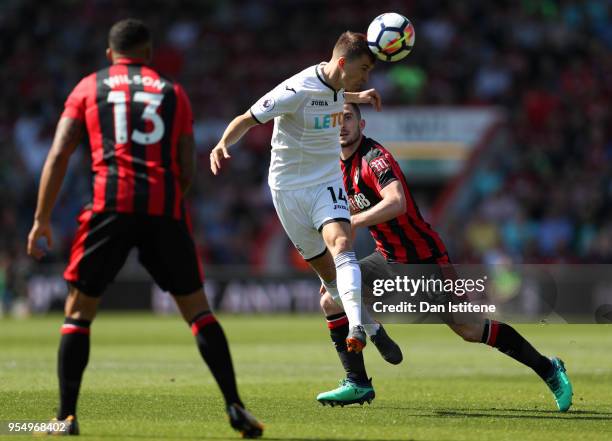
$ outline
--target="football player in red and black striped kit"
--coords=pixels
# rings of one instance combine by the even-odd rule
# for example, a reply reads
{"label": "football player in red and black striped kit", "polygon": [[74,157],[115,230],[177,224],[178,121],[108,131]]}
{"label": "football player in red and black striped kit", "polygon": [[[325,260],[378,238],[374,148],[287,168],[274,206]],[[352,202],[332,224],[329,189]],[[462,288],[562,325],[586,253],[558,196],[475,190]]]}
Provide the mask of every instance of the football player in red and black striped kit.
{"label": "football player in red and black striped kit", "polygon": [[[434,264],[439,277],[452,276],[453,270],[445,247],[439,236],[422,217],[407,185],[404,174],[393,157],[382,145],[361,134],[366,125],[356,104],[345,104],[340,138],[341,148],[341,167],[343,171],[344,182],[351,208],[351,224],[353,228],[367,227],[376,243],[376,252],[360,261],[364,284],[371,285],[373,279],[400,273],[407,266],[394,264],[424,264],[427,269]],[[562,361],[557,358],[550,359],[542,355],[512,327],[507,324],[477,315],[469,319],[470,323],[455,323],[447,321],[448,326],[466,341],[483,343],[496,348],[505,354],[533,369],[547,384],[555,397],[559,410],[567,411],[571,405],[572,389]],[[372,387],[366,372],[362,354],[349,353],[342,344],[347,332],[343,310],[327,292],[321,297],[321,306],[327,318],[331,335],[348,377],[339,388],[321,394],[316,398],[324,404],[346,404],[342,399]],[[347,394],[346,389],[355,385],[353,394]]]}
{"label": "football player in red and black striped kit", "polygon": [[116,23],[109,32],[107,55],[111,65],[83,78],[69,96],[57,127],[53,143],[42,172],[34,223],[28,239],[28,253],[38,259],[45,253],[36,243],[43,237],[51,247],[51,214],[70,159],[86,131],[90,147],[93,197],[91,203],[82,210],[68,265],[64,273],[69,288],[58,356],[60,403],[57,419],[68,422],[69,434],[78,434],[76,407],[83,372],[88,362],[90,330],[101,296],[123,265],[131,249],[137,248],[140,261],[161,289],[171,293],[183,317],[190,325],[202,357],[208,365],[224,396],[231,425],[248,437],[261,437],[263,427],[244,407],[238,393],[229,348],[223,331],[210,309],[203,288],[203,275],[184,202],[184,195],[193,180],[195,148],[192,126],[192,113],[188,97],[180,85],[164,77],[147,65],[152,55],[152,39],[148,27],[139,20],[127,19]]}

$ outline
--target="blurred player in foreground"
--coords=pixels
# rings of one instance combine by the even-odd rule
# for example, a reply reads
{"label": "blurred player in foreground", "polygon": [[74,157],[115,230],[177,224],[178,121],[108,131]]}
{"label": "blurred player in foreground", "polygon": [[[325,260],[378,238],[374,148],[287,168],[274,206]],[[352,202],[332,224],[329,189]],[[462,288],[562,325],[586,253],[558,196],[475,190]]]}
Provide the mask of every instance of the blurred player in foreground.
{"label": "blurred player in foreground", "polygon": [[360,352],[366,344],[366,334],[372,337],[378,332],[378,325],[362,326],[361,295],[361,272],[352,245],[350,229],[350,214],[338,161],[340,150],[338,143],[343,106],[345,102],[373,104],[377,111],[381,108],[380,96],[374,89],[358,92],[367,81],[369,73],[374,66],[375,57],[369,49],[365,35],[347,31],[340,36],[334,47],[330,61],[309,67],[281,83],[255,103],[248,111],[232,120],[210,156],[211,168],[215,175],[219,172],[223,160],[230,158],[229,148],[240,140],[253,125],[265,123],[274,118],[274,129],[271,142],[272,148],[268,182],[271,189],[273,202],[283,227],[296,248],[319,276],[327,290],[340,300],[348,317],[349,329],[344,342],[350,352]]}
{"label": "blurred player in foreground", "polygon": [[[439,236],[422,217],[409,190],[403,173],[392,155],[378,143],[362,134],[366,124],[357,105],[345,104],[340,136],[342,172],[352,210],[351,223],[353,228],[368,227],[376,245],[376,251],[360,261],[365,286],[372,286],[373,279],[383,279],[398,273],[403,265],[396,264],[426,264],[439,266],[439,275],[443,278],[453,271],[446,249]],[[565,371],[563,362],[557,358],[550,359],[542,355],[511,326],[477,315],[467,323],[462,324],[447,322],[448,326],[466,341],[483,343],[493,347],[534,370],[546,383],[552,392],[559,410],[567,411],[572,403],[572,386]],[[348,353],[341,343],[348,330],[343,326],[347,316],[329,293],[324,293],[321,299],[321,307],[326,315],[331,336],[347,375],[338,388],[318,395],[317,400],[324,404],[341,405],[371,401],[374,397],[374,391],[367,375],[362,354]]]}
{"label": "blurred player in foreground", "polygon": [[43,168],[34,223],[28,238],[28,254],[39,259],[44,253],[36,242],[44,236],[51,247],[51,214],[71,156],[87,130],[92,160],[93,201],[81,212],[68,266],[64,272],[69,288],[58,356],[60,404],[56,420],[67,422],[64,434],[77,435],[79,431],[76,415],[77,399],[90,348],[90,326],[95,317],[100,299],[107,285],[113,281],[132,248],[137,247],[140,261],[161,288],[171,293],[183,317],[191,327],[200,352],[223,393],[231,426],[247,437],[260,437],[264,428],[244,407],[238,393],[230,353],[224,332],[211,311],[203,289],[201,265],[192,236],[183,197],[194,177],[194,143],[190,102],[182,87],[163,77],[147,65],[152,55],[152,41],[149,29],[140,21],[129,19],[116,23],[109,32],[107,56],[112,65],[84,78],[70,94],[57,127],[53,144]]}

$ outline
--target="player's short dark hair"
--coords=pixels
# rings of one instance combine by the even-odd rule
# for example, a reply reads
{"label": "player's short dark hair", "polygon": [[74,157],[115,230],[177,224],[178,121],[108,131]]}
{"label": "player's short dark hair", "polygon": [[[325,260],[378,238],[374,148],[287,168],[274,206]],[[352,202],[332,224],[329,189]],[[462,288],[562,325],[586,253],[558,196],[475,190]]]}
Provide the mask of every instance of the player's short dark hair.
{"label": "player's short dark hair", "polygon": [[110,48],[115,51],[122,53],[128,52],[134,49],[137,49],[151,42],[151,33],[147,25],[140,20],[130,18],[119,21],[112,26],[109,32],[108,41]]}
{"label": "player's short dark hair", "polygon": [[352,103],[345,103],[353,108],[353,112],[356,116],[358,120],[361,120],[361,113],[359,105],[356,103]]}
{"label": "player's short dark hair", "polygon": [[375,64],[376,58],[368,46],[366,34],[347,31],[340,35],[334,47],[333,53],[338,56],[342,56],[349,60],[353,60],[362,56],[363,55],[367,55],[371,62]]}

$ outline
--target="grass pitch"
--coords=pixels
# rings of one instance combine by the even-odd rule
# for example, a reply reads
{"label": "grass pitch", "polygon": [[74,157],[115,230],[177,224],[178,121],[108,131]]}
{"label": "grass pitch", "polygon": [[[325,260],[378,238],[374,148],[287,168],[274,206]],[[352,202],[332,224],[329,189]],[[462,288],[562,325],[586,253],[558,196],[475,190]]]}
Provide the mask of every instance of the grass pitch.
{"label": "grass pitch", "polygon": [[[544,354],[562,356],[574,385],[574,406],[566,415],[556,412],[554,402],[544,383],[527,368],[486,346],[466,343],[441,325],[395,325],[387,328],[404,349],[405,361],[399,366],[387,365],[372,346],[366,347],[366,360],[377,395],[371,406],[321,407],[315,400],[316,393],[334,387],[343,374],[322,317],[308,316],[219,316],[230,341],[242,396],[249,409],[266,424],[265,438],[275,440],[608,440],[612,439],[612,327],[589,325],[539,325],[516,327]],[[226,422],[221,395],[200,358],[188,327],[176,317],[155,317],[151,315],[114,315],[102,313],[92,327],[92,349],[78,407],[82,440],[204,440],[239,439]],[[61,316],[21,320],[0,320],[0,420],[49,420],[57,405],[56,355]],[[9,440],[30,439],[30,436],[0,435]]]}

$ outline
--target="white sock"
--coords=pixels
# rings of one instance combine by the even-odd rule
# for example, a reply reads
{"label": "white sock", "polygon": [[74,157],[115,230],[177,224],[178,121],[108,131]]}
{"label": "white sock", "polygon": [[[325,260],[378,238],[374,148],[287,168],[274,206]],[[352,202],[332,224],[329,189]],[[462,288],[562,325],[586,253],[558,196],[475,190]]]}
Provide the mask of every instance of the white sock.
{"label": "white sock", "polygon": [[[366,308],[362,308],[361,312],[363,320],[363,326],[366,333],[369,337],[375,335],[380,327],[380,324],[375,321],[370,315]],[[339,294],[337,287],[336,280],[331,282],[327,282],[322,279],[320,280],[325,287],[326,291],[330,294],[333,299],[338,305],[342,306],[342,301]]]}
{"label": "white sock", "polygon": [[341,252],[334,258],[336,269],[336,278],[337,287],[345,312],[349,321],[349,327],[351,328],[358,325],[362,325],[361,314],[361,272],[354,251]]}

